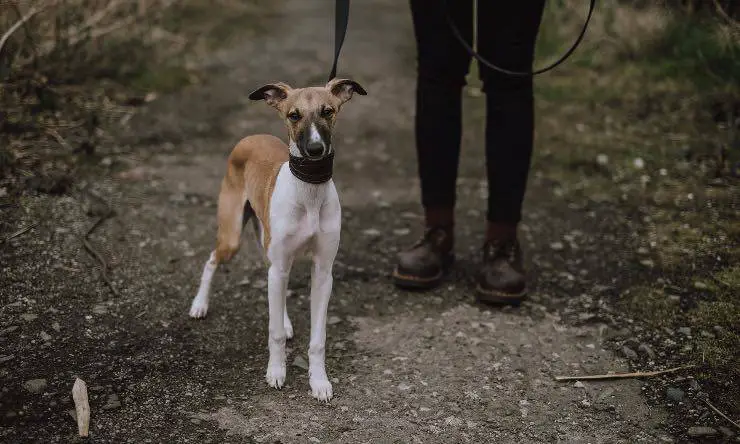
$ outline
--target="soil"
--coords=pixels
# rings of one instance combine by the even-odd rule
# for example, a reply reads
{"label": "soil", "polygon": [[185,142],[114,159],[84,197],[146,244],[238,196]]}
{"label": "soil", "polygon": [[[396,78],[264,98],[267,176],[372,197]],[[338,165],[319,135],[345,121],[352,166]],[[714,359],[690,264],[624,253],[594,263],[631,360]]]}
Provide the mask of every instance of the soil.
{"label": "soil", "polygon": [[[421,222],[413,133],[415,80],[414,41],[406,3],[387,0],[353,3],[351,25],[340,63],[340,74],[362,83],[369,95],[354,97],[338,118],[335,179],[343,207],[343,234],[336,265],[327,342],[328,372],[334,383],[334,399],[326,405],[311,398],[305,367],[309,321],[309,268],[297,265],[292,275],[288,303],[296,335],[290,342],[287,385],[279,391],[265,385],[267,322],[266,269],[250,235],[237,258],[216,275],[207,319],[191,320],[187,314],[202,268],[215,240],[215,201],[229,151],[242,136],[259,131],[285,136],[283,124],[266,104],[248,102],[248,93],[262,84],[279,80],[295,86],[323,84],[330,66],[333,19],[324,1],[290,0],[262,19],[265,31],[204,59],[205,81],[151,103],[121,128],[112,154],[62,196],[41,195],[24,198],[17,207],[3,209],[3,236],[34,222],[39,224],[2,245],[0,285],[0,438],[4,442],[78,442],[70,392],[76,376],[86,381],[91,394],[91,442],[550,442],[616,443],[685,441],[687,424],[677,427],[664,404],[646,396],[645,381],[556,382],[552,376],[627,371],[631,366],[611,340],[636,334],[618,315],[600,308],[607,293],[646,276],[628,269],[639,241],[611,203],[578,206],[553,198],[553,187],[533,168],[521,234],[532,286],[530,299],[518,308],[481,306],[475,302],[472,281],[480,254],[485,198],[481,97],[465,98],[467,116],[458,190],[457,265],[443,286],[428,293],[398,291],[389,280],[395,253],[419,237]],[[115,212],[89,238],[106,260],[116,296],[103,281],[99,264],[84,250],[81,238],[109,206]],[[561,243],[564,235],[576,240],[577,251]],[[547,125],[536,136],[547,141]]]}

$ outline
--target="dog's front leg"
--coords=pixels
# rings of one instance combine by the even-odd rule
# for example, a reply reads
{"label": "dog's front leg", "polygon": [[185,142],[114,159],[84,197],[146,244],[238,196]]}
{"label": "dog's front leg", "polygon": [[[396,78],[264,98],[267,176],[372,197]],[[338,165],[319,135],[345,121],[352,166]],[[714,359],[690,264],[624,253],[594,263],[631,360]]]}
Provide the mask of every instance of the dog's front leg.
{"label": "dog's front leg", "polygon": [[315,256],[311,276],[311,330],[309,348],[309,380],[313,397],[321,401],[329,401],[332,397],[332,386],[328,379],[325,366],[325,351],[327,312],[333,285],[332,269],[339,242],[339,233],[322,234],[318,242],[318,246]]}
{"label": "dog's front leg", "polygon": [[286,343],[287,335],[285,325],[285,312],[287,285],[292,262],[283,257],[282,259],[271,263],[268,274],[269,337],[268,338],[269,360],[266,372],[266,381],[271,387],[280,388],[284,385],[286,374]]}

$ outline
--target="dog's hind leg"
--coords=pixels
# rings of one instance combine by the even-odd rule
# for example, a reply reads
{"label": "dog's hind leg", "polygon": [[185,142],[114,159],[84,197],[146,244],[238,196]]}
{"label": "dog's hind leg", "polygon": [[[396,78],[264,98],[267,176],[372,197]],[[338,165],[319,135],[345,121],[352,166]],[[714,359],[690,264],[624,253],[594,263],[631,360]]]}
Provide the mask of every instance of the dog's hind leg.
{"label": "dog's hind leg", "polygon": [[251,207],[238,190],[230,187],[227,179],[225,179],[219,196],[218,209],[218,231],[216,248],[211,253],[209,258],[204,267],[198,292],[192,302],[189,315],[194,318],[202,318],[206,316],[208,310],[211,282],[214,274],[219,264],[229,262],[239,249],[244,217],[250,217]]}

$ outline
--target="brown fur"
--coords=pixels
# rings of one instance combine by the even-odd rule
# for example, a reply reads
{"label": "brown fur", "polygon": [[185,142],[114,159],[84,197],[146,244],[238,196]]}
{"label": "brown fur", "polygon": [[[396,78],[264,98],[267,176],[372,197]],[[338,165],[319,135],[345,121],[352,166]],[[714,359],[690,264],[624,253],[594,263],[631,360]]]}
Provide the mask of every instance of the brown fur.
{"label": "brown fur", "polygon": [[218,230],[216,252],[216,261],[220,263],[229,261],[238,251],[243,223],[243,213],[246,202],[250,203],[263,228],[263,247],[266,252],[271,240],[269,215],[271,198],[279,170],[283,163],[287,162],[289,150],[286,144],[275,136],[262,134],[246,137],[237,144],[230,155],[228,161],[227,172],[222,182],[218,205]]}
{"label": "brown fur", "polygon": [[[263,250],[267,252],[271,241],[270,222],[270,207],[272,195],[280,166],[289,160],[289,147],[278,138],[271,135],[262,134],[247,137],[241,140],[232,151],[228,160],[227,172],[222,182],[218,203],[218,229],[215,259],[217,263],[227,262],[239,251],[245,204],[249,202],[262,226],[263,232]],[[333,79],[324,87],[312,87],[295,89],[284,83],[278,83],[266,85],[250,94],[250,100],[264,100],[271,106],[277,109],[286,123],[291,139],[295,140],[297,133],[318,116],[322,109],[329,107],[333,111],[330,116],[324,117],[329,128],[333,127],[338,112],[342,105],[352,97],[353,91],[365,95],[365,90],[354,81],[343,79]],[[293,111],[299,111],[302,117],[297,123],[292,121],[286,116]]]}

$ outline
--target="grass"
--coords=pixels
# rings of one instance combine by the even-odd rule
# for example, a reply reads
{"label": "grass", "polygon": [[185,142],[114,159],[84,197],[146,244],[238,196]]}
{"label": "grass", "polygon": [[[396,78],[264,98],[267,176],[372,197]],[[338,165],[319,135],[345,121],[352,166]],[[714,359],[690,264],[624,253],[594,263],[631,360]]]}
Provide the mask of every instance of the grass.
{"label": "grass", "polygon": [[[643,280],[621,289],[614,302],[619,311],[656,337],[683,326],[695,332],[687,345],[687,355],[667,351],[664,359],[673,364],[696,364],[704,387],[730,416],[740,415],[740,403],[723,395],[740,389],[740,268],[740,231],[740,178],[732,172],[740,156],[740,32],[706,8],[690,14],[679,8],[666,9],[651,1],[636,8],[627,2],[602,2],[582,46],[565,66],[535,81],[539,133],[547,136],[539,139],[533,167],[562,191],[565,201],[608,204],[621,210],[628,230],[634,230],[646,254],[634,254],[635,265],[649,256],[652,264]],[[552,59],[577,33],[581,3],[565,0],[551,3],[545,14],[537,60]]]}

